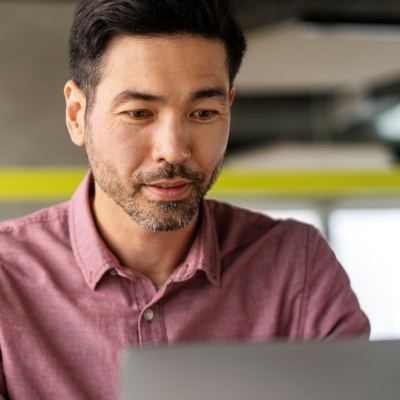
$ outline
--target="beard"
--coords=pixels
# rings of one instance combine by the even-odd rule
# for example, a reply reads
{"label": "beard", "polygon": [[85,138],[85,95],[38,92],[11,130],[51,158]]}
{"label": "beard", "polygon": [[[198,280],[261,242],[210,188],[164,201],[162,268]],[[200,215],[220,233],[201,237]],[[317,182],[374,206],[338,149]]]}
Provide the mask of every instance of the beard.
{"label": "beard", "polygon": [[[143,228],[155,232],[177,231],[183,228],[189,224],[198,211],[203,198],[216,181],[222,167],[224,156],[220,159],[208,178],[204,172],[193,169],[183,164],[171,164],[165,161],[159,168],[149,171],[136,173],[132,175],[127,186],[123,184],[123,179],[116,168],[103,158],[92,143],[89,132],[86,139],[86,149],[90,167],[95,181],[102,190],[109,197],[136,223]],[[191,182],[191,191],[184,199],[172,201],[154,201],[145,196],[141,190],[145,183],[166,180],[176,178],[182,178]]]}

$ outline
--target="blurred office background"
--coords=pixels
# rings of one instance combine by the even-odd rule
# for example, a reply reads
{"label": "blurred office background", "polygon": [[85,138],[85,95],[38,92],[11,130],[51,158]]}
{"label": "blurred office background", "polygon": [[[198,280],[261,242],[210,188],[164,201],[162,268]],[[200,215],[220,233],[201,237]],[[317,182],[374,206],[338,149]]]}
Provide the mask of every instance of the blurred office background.
{"label": "blurred office background", "polygon": [[[313,1],[309,0],[235,0],[238,16],[247,33],[249,50],[237,82],[237,97],[233,107],[231,134],[225,167],[220,181],[209,195],[283,218],[296,218],[316,225],[331,244],[348,273],[362,306],[372,321],[372,339],[400,338],[400,171],[400,4],[394,0]],[[85,153],[70,142],[64,122],[63,86],[68,77],[66,43],[75,1],[61,0],[0,0],[0,220],[16,217],[68,198],[87,165]]]}

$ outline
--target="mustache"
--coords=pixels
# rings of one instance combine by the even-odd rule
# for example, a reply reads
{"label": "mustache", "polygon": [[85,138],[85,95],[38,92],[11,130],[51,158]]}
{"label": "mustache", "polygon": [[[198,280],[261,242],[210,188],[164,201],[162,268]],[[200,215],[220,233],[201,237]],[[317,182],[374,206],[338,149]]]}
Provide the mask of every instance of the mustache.
{"label": "mustache", "polygon": [[153,171],[145,172],[138,173],[134,180],[136,188],[137,187],[148,182],[160,180],[177,178],[181,178],[200,184],[205,181],[205,176],[202,172],[194,170],[191,168],[183,164],[175,164],[165,163],[162,167],[158,169]]}

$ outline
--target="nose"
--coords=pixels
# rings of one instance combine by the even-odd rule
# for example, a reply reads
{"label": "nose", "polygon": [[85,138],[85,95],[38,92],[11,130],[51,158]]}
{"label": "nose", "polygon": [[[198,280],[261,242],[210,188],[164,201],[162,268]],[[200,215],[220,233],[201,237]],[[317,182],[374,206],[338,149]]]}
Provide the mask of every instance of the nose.
{"label": "nose", "polygon": [[153,160],[158,163],[167,162],[171,164],[178,164],[183,163],[189,159],[191,155],[190,146],[190,133],[185,123],[181,119],[171,116],[172,117],[165,118],[159,123],[154,133],[153,146]]}

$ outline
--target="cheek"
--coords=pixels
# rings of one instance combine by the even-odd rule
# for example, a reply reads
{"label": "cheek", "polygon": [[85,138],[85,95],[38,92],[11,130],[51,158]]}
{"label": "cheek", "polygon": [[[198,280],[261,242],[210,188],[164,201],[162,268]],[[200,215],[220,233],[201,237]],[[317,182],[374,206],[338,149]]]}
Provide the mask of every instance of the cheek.
{"label": "cheek", "polygon": [[90,126],[92,141],[96,148],[101,150],[104,155],[108,158],[113,158],[116,164],[120,162],[125,163],[129,160],[138,157],[145,152],[146,141],[142,139],[146,136],[137,132],[133,128],[119,121],[113,121],[101,115],[98,116],[94,113]]}
{"label": "cheek", "polygon": [[199,152],[198,151],[199,156],[204,160],[208,160],[207,163],[209,166],[209,168],[214,168],[213,164],[216,164],[224,156],[227,144],[229,133],[229,126],[207,135],[205,140],[198,146]]}
{"label": "cheek", "polygon": [[143,163],[146,151],[144,147],[138,140],[133,141],[126,138],[116,140],[116,139],[110,141],[106,150],[110,155],[113,159],[112,161],[119,171],[124,172],[130,177]]}

